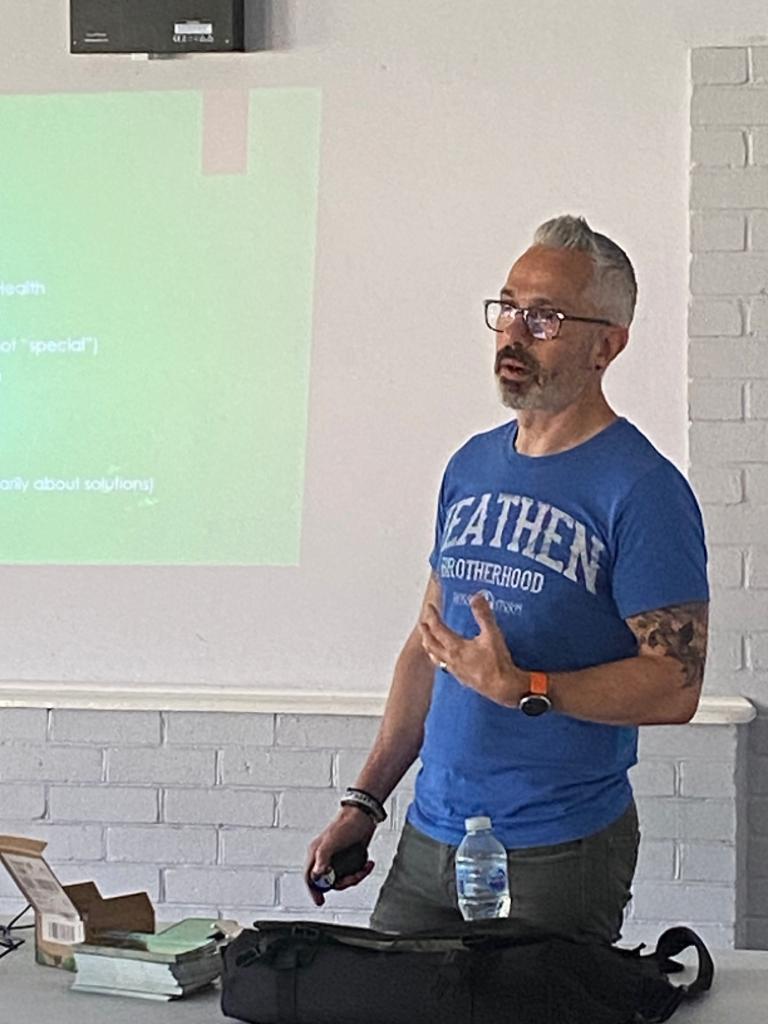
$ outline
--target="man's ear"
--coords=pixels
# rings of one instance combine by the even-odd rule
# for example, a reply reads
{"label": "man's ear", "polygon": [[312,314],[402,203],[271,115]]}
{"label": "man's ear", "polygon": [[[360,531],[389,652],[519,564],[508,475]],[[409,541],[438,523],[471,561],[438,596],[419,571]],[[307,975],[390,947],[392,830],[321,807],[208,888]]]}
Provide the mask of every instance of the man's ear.
{"label": "man's ear", "polygon": [[628,328],[616,326],[608,329],[601,336],[595,350],[595,356],[594,369],[600,371],[606,369],[627,345],[629,333]]}

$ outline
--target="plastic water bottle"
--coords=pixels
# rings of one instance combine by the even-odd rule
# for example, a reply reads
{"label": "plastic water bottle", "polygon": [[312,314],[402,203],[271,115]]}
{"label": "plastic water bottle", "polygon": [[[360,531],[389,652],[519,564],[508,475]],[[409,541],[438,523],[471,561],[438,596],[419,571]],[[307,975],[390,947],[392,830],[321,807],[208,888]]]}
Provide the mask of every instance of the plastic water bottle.
{"label": "plastic water bottle", "polygon": [[510,899],[506,850],[492,833],[490,817],[470,817],[465,820],[466,833],[457,850],[455,860],[458,904],[464,920],[473,920],[508,917],[510,910]]}

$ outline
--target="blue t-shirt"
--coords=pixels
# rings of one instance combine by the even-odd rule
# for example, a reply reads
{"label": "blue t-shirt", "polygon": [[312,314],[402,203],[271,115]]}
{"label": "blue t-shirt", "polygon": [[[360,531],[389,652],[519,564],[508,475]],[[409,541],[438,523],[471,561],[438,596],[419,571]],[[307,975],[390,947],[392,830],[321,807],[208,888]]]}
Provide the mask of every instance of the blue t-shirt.
{"label": "blue t-shirt", "polygon": [[[479,633],[468,600],[480,591],[488,598],[516,665],[527,670],[566,672],[635,656],[638,644],[624,619],[648,610],[708,599],[704,534],[699,507],[683,475],[630,423],[622,417],[585,442],[569,450],[534,458],[515,450],[516,420],[470,439],[448,462],[439,498],[435,547],[429,560],[443,587],[442,617],[449,627],[467,638]],[[585,837],[609,825],[623,813],[632,797],[627,771],[636,762],[637,728],[585,722],[554,711],[534,719],[490,700],[437,670],[421,754],[422,764],[408,818],[416,828],[442,842],[454,844],[462,840],[465,817],[487,813],[500,840],[509,848],[555,844]]]}

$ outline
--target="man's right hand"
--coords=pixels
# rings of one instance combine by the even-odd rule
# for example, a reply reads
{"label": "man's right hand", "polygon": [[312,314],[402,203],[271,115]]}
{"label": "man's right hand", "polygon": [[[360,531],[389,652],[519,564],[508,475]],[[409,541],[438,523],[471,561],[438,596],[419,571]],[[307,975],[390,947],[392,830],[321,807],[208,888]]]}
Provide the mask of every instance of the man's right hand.
{"label": "man's right hand", "polygon": [[[345,806],[319,836],[310,843],[305,870],[305,880],[312,899],[317,906],[321,906],[325,903],[324,895],[311,884],[312,878],[316,879],[330,870],[330,860],[335,853],[356,843],[361,842],[367,847],[373,835],[375,824],[369,815],[360,809],[352,806]],[[375,864],[369,860],[363,869],[340,880],[333,888],[341,890],[358,884],[369,875]]]}

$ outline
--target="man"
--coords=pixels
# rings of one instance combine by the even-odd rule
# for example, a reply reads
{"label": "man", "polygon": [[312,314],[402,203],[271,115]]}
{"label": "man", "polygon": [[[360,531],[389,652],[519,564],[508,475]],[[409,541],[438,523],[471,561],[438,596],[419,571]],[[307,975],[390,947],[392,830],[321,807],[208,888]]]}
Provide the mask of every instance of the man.
{"label": "man", "polygon": [[[544,224],[512,268],[498,299],[485,302],[486,323],[496,337],[495,371],[502,400],[518,418],[469,440],[450,460],[441,487],[431,573],[418,622],[400,653],[380,730],[366,764],[336,817],[309,848],[307,882],[325,872],[334,851],[371,838],[386,799],[418,755],[423,763],[398,850],[370,921],[373,927],[396,932],[458,923],[453,860],[468,815],[488,814],[508,854],[512,918],[541,928],[609,943],[617,941],[631,889],[640,834],[627,771],[636,761],[637,725],[689,722],[697,707],[704,669],[708,602],[705,543],[698,505],[683,477],[633,425],[613,412],[602,391],[603,374],[626,345],[636,299],[635,275],[625,252],[582,220],[564,215]],[[339,886],[357,884],[371,871],[371,862]],[[309,887],[318,906],[324,898]]]}

